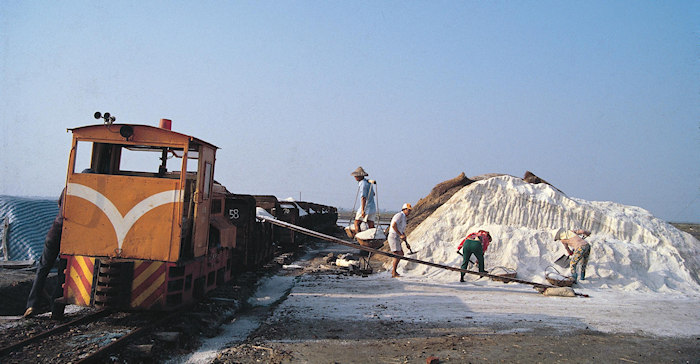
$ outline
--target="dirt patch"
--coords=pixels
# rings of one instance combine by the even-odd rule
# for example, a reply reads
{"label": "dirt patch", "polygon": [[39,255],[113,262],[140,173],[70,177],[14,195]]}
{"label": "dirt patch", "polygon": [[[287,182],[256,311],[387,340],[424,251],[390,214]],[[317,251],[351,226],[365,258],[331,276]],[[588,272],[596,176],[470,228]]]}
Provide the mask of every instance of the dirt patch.
{"label": "dirt patch", "polygon": [[[475,334],[461,333],[457,330],[446,330],[431,336],[404,336],[391,338],[343,339],[293,340],[270,341],[258,337],[255,344],[249,343],[230,348],[220,354],[215,363],[288,363],[301,362],[324,363],[425,363],[428,357],[438,357],[440,362],[470,363],[475,362],[543,362],[547,363],[570,362],[619,362],[636,363],[659,362],[677,363],[694,362],[700,353],[697,339],[663,339],[630,335],[612,335],[587,332],[580,332],[564,335],[554,335],[546,332],[502,334]],[[401,332],[405,327],[397,327],[394,334]]]}
{"label": "dirt patch", "polygon": [[[700,354],[698,339],[678,339],[645,337],[633,335],[602,334],[595,332],[579,332],[563,335],[544,332],[501,334],[469,334],[457,329],[434,330],[429,336],[407,336],[402,334],[408,328],[398,324],[390,334],[381,338],[373,337],[362,339],[322,338],[314,340],[297,340],[292,335],[272,341],[260,335],[250,342],[228,349],[220,354],[214,363],[291,363],[298,362],[321,363],[425,363],[428,357],[437,357],[441,363],[504,362],[537,362],[548,363],[571,362],[577,363],[590,362],[615,362],[638,363],[658,362],[675,363],[696,362]],[[371,331],[375,327],[362,325],[365,331]]]}
{"label": "dirt patch", "polygon": [[700,241],[700,224],[682,223],[671,223],[673,226],[680,230],[690,234]]}
{"label": "dirt patch", "polygon": [[[0,316],[13,316],[22,315],[26,308],[26,304],[35,276],[35,269],[22,269],[18,270],[12,269],[0,269]],[[57,287],[57,275],[53,273],[48,276],[45,287],[47,291]],[[40,301],[38,309],[42,312],[48,310],[48,292],[46,297]]]}

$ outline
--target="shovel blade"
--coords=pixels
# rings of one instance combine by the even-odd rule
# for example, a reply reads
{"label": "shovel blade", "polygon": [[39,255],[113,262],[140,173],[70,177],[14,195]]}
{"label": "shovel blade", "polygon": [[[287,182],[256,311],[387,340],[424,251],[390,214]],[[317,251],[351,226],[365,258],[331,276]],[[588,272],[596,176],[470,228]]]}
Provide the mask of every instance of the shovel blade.
{"label": "shovel blade", "polygon": [[563,268],[568,268],[570,259],[568,255],[567,254],[563,254],[557,259],[556,259],[554,263],[562,267]]}

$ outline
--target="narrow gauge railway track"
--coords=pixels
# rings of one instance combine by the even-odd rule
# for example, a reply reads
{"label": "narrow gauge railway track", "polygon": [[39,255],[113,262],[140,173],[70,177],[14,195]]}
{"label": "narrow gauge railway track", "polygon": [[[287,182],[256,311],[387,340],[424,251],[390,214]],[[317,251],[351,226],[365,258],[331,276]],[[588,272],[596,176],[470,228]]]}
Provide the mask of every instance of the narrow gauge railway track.
{"label": "narrow gauge railway track", "polygon": [[33,343],[43,340],[66,331],[75,326],[93,321],[108,314],[109,312],[105,310],[100,310],[79,318],[46,330],[22,340],[1,348],[0,349],[0,358]]}
{"label": "narrow gauge railway track", "polygon": [[[9,340],[0,340],[6,346],[0,349],[0,364],[38,362],[61,363],[120,362],[149,362],[158,361],[159,353],[153,353],[151,357],[128,358],[124,361],[122,355],[113,356],[108,354],[117,353],[122,345],[140,341],[139,336],[148,336],[152,329],[170,326],[165,331],[175,331],[183,333],[184,341],[195,340],[197,335],[208,335],[208,325],[223,315],[221,313],[229,309],[232,301],[242,301],[249,297],[259,279],[263,276],[274,273],[281,265],[290,263],[297,253],[288,252],[277,256],[267,264],[254,271],[243,272],[236,275],[231,282],[212,293],[209,298],[201,301],[193,307],[188,307],[187,312],[176,311],[171,314],[154,312],[138,312],[128,313],[103,310],[93,312],[59,325],[48,327],[47,321],[40,318],[28,320],[24,325],[17,326],[3,333],[7,335],[16,335],[23,330],[33,330],[44,327],[43,331],[9,345]],[[188,350],[188,344],[179,343],[177,349]],[[132,320],[132,324],[123,324],[119,322]],[[94,326],[92,330],[81,326]],[[96,341],[103,341],[102,345],[95,344]],[[188,329],[182,330],[183,323]],[[194,322],[200,322],[200,327]],[[166,342],[163,346],[171,345]]]}
{"label": "narrow gauge railway track", "polygon": [[[116,351],[156,327],[167,322],[182,313],[180,311],[156,313],[152,312],[140,312],[134,313],[114,312],[107,310],[100,310],[82,317],[39,333],[30,337],[0,349],[0,362],[5,363],[45,362],[58,363],[93,363],[105,361],[105,356]],[[51,353],[54,357],[47,357],[46,353]]]}

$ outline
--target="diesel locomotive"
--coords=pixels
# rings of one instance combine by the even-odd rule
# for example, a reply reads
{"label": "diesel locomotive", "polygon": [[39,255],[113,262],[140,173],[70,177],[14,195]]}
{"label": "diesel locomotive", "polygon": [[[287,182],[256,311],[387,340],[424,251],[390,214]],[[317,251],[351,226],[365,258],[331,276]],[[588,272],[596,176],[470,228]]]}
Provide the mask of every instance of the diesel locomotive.
{"label": "diesel locomotive", "polygon": [[[64,219],[60,251],[61,269],[64,274],[63,295],[57,302],[82,306],[103,307],[121,310],[172,310],[190,303],[230,280],[236,272],[255,268],[269,261],[278,249],[294,249],[298,245],[290,232],[282,232],[268,224],[256,221],[256,207],[260,206],[281,219],[284,214],[300,216],[281,205],[274,196],[256,196],[232,193],[214,179],[217,146],[203,140],[173,131],[169,120],[162,119],[159,126],[116,124],[113,118],[96,113],[95,118],[105,118],[105,123],[68,129],[72,134],[63,208]],[[327,225],[338,213],[333,207],[316,205],[316,209],[326,211],[318,217]]]}

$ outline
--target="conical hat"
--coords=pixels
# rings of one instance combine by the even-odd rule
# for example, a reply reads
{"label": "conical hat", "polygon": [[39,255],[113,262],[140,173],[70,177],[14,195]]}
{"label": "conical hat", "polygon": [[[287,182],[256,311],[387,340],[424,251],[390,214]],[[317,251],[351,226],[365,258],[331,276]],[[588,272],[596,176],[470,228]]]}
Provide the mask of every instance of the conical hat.
{"label": "conical hat", "polygon": [[361,166],[359,167],[351,173],[351,176],[368,176],[368,175]]}
{"label": "conical hat", "polygon": [[553,237],[555,241],[561,239],[561,235],[565,230],[564,228],[561,228],[553,230]]}

